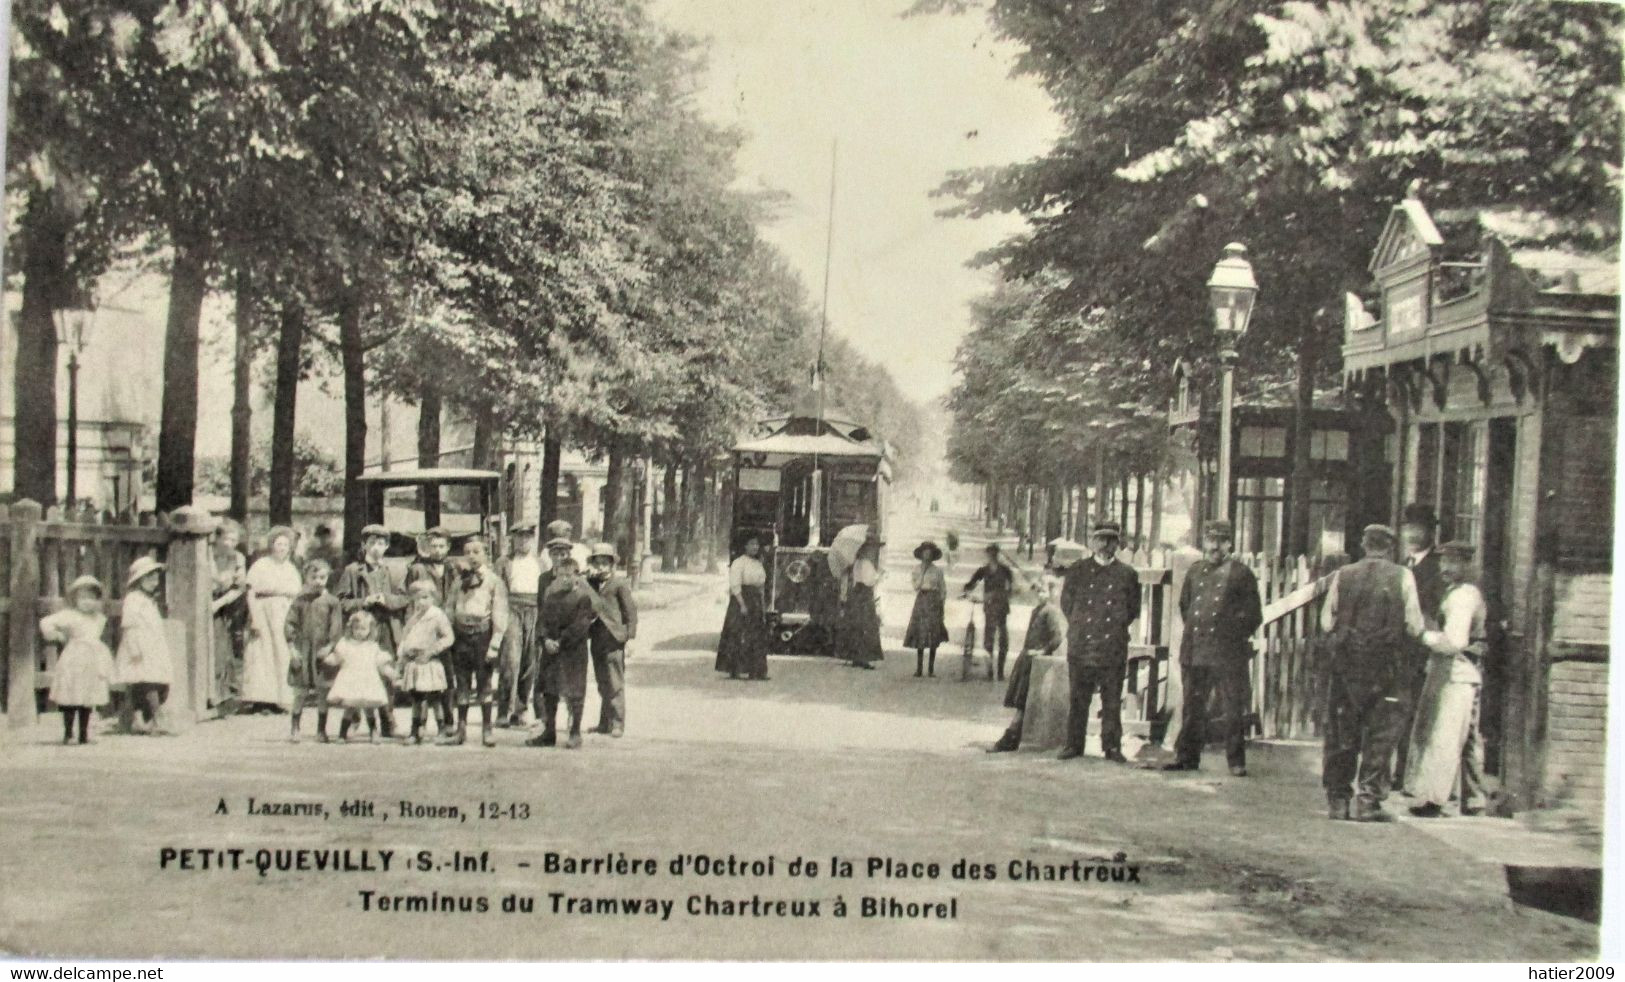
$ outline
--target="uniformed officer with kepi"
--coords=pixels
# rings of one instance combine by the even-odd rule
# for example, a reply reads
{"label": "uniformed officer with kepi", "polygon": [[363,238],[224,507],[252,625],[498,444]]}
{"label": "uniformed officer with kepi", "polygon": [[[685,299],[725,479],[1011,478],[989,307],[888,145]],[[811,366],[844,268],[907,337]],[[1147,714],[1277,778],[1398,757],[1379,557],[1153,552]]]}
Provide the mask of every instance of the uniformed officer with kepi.
{"label": "uniformed officer with kepi", "polygon": [[1140,616],[1141,592],[1137,571],[1115,557],[1121,535],[1119,524],[1104,520],[1095,525],[1091,539],[1092,555],[1074,564],[1064,575],[1061,606],[1067,620],[1067,653],[1070,699],[1066,741],[1058,756],[1063,760],[1082,756],[1089,712],[1095,691],[1101,695],[1101,746],[1105,759],[1120,763],[1127,762],[1121,752],[1121,696],[1128,654],[1129,626]]}
{"label": "uniformed officer with kepi", "polygon": [[1233,776],[1246,776],[1245,746],[1247,717],[1250,705],[1248,663],[1253,653],[1251,638],[1262,623],[1261,601],[1256,577],[1248,567],[1230,557],[1234,529],[1228,520],[1208,521],[1203,533],[1204,555],[1188,569],[1178,601],[1184,627],[1180,655],[1183,690],[1180,734],[1176,742],[1176,759],[1161,769],[1172,771],[1199,770],[1201,752],[1208,738],[1210,708],[1215,692],[1222,707],[1227,760]]}

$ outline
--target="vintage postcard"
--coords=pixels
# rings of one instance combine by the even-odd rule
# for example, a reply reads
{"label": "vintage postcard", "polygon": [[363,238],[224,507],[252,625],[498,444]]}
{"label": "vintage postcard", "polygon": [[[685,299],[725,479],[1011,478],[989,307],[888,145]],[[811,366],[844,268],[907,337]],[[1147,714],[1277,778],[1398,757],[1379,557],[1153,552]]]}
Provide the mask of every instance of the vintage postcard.
{"label": "vintage postcard", "polygon": [[1572,967],[1605,959],[1606,877],[1610,701],[1620,317],[1622,13],[1618,4],[1570,2],[1003,0],[10,0],[0,429],[0,953],[17,960],[491,961],[1510,962]]}

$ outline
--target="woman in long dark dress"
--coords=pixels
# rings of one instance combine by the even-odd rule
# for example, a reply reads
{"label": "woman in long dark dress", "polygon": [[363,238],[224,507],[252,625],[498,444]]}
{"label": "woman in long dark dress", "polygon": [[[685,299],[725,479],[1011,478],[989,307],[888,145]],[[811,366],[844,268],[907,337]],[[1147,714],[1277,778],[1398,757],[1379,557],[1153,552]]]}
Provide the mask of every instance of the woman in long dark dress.
{"label": "woman in long dark dress", "polygon": [[729,672],[729,679],[738,679],[744,676],[754,680],[767,680],[767,637],[765,595],[766,571],[759,559],[760,541],[756,535],[747,535],[741,543],[742,552],[729,566],[729,602],[717,653],[716,670]]}
{"label": "woman in long dark dress", "polygon": [[837,629],[837,651],[855,667],[873,670],[875,663],[883,660],[883,650],[880,639],[880,626],[874,591],[879,579],[879,541],[872,535],[858,551],[854,563],[845,580],[845,596],[843,610]]}

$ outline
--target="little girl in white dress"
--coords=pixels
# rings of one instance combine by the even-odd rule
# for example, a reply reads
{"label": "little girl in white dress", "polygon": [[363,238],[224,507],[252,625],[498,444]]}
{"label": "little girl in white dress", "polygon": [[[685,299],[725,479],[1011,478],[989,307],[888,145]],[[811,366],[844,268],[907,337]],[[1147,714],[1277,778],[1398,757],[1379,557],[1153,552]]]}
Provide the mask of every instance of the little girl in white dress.
{"label": "little girl in white dress", "polygon": [[65,592],[66,607],[40,620],[41,635],[48,641],[63,645],[54,667],[49,698],[62,712],[64,729],[63,744],[70,744],[77,719],[79,744],[88,743],[88,724],[92,710],[110,702],[110,685],[116,674],[112,653],[102,639],[107,624],[103,609],[104,587],[95,577],[86,575],[74,580]]}
{"label": "little girl in white dress", "polygon": [[370,742],[377,743],[378,710],[388,706],[389,699],[383,681],[386,676],[394,678],[390,657],[373,639],[375,623],[371,614],[363,609],[351,614],[347,623],[348,635],[337,642],[323,661],[339,669],[328,694],[328,704],[346,709],[340,727],[339,742],[347,742],[349,729],[358,713],[365,716]]}

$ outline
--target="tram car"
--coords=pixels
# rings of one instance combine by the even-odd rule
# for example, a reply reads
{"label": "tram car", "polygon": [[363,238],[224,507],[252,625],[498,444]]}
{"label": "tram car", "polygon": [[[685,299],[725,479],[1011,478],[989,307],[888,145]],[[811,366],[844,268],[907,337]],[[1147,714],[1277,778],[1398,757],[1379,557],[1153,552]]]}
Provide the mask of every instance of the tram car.
{"label": "tram car", "polygon": [[873,526],[884,542],[892,462],[885,442],[842,411],[804,406],[791,413],[760,422],[756,436],[731,448],[734,476],[729,542],[737,544],[750,532],[758,535],[767,574],[767,613],[774,651],[831,654],[839,603],[839,584],[829,562],[829,547],[840,529],[857,524]]}

